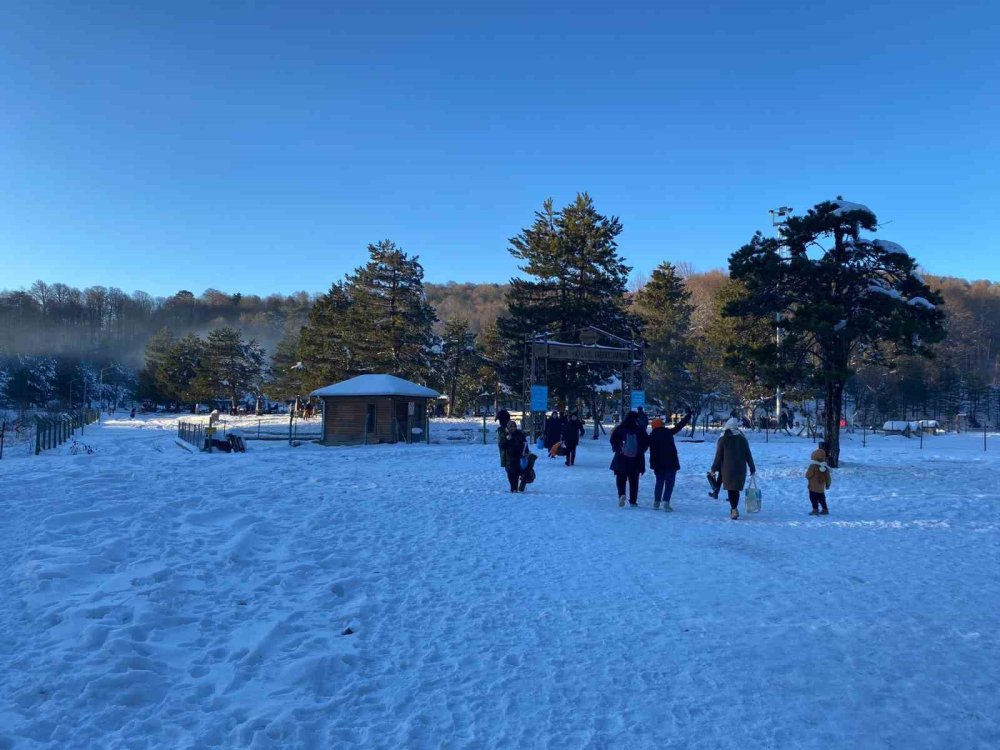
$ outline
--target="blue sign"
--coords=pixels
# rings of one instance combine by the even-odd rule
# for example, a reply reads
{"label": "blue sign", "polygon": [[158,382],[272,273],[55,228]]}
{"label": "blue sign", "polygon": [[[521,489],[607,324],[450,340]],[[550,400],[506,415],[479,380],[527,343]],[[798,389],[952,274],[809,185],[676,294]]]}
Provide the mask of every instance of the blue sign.
{"label": "blue sign", "polygon": [[631,393],[631,409],[636,409],[639,407],[645,407],[646,401],[646,395],[644,390],[633,390]]}
{"label": "blue sign", "polygon": [[544,385],[531,385],[531,411],[536,412],[545,412],[548,407],[548,388]]}

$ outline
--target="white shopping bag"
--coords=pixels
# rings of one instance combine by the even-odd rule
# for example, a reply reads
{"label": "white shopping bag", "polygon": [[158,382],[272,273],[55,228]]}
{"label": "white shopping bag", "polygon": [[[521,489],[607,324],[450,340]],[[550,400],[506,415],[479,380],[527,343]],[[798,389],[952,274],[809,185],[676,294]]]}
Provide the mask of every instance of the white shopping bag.
{"label": "white shopping bag", "polygon": [[760,489],[757,487],[755,477],[751,475],[750,480],[750,486],[746,489],[745,498],[745,508],[748,513],[756,513],[761,511],[761,499],[762,497]]}

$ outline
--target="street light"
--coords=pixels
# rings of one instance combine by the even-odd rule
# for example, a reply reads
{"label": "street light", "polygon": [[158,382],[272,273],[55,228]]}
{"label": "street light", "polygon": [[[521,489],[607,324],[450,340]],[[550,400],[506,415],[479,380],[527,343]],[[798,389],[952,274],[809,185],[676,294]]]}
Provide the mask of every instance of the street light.
{"label": "street light", "polygon": [[[769,210],[773,227],[786,226],[788,221],[792,214],[793,208],[786,206],[781,207]],[[780,427],[780,422],[782,411],[782,393],[780,384],[776,386],[775,397],[775,413],[776,425]],[[780,357],[781,335],[781,315],[780,311],[776,313],[776,344]],[[777,233],[779,236],[779,259],[785,259],[786,252],[783,248],[780,242],[780,228]]]}

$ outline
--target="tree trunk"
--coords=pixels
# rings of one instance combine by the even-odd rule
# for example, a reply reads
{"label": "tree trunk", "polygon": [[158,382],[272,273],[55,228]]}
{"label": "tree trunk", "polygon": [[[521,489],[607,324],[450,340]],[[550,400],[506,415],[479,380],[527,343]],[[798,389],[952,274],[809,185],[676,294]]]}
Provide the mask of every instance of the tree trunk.
{"label": "tree trunk", "polygon": [[840,442],[840,424],[843,400],[844,381],[829,377],[826,383],[826,401],[824,438],[827,445],[827,463],[832,468],[837,468],[839,464]]}
{"label": "tree trunk", "polygon": [[692,413],[692,418],[689,427],[689,437],[693,438],[694,437],[698,422],[701,414],[700,410],[699,410]]}

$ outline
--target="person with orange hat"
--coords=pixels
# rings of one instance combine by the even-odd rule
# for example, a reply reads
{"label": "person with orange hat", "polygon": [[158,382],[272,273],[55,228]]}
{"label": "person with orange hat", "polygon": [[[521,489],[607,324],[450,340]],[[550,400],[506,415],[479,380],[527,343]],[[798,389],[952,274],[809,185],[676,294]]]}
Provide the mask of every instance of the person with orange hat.
{"label": "person with orange hat", "polygon": [[673,438],[692,420],[692,413],[689,408],[684,417],[675,425],[668,428],[660,417],[655,417],[651,422],[652,429],[649,439],[650,466],[655,475],[654,500],[654,510],[659,510],[662,502],[664,511],[672,511],[671,500],[676,480],[676,475],[680,468],[678,452]]}

